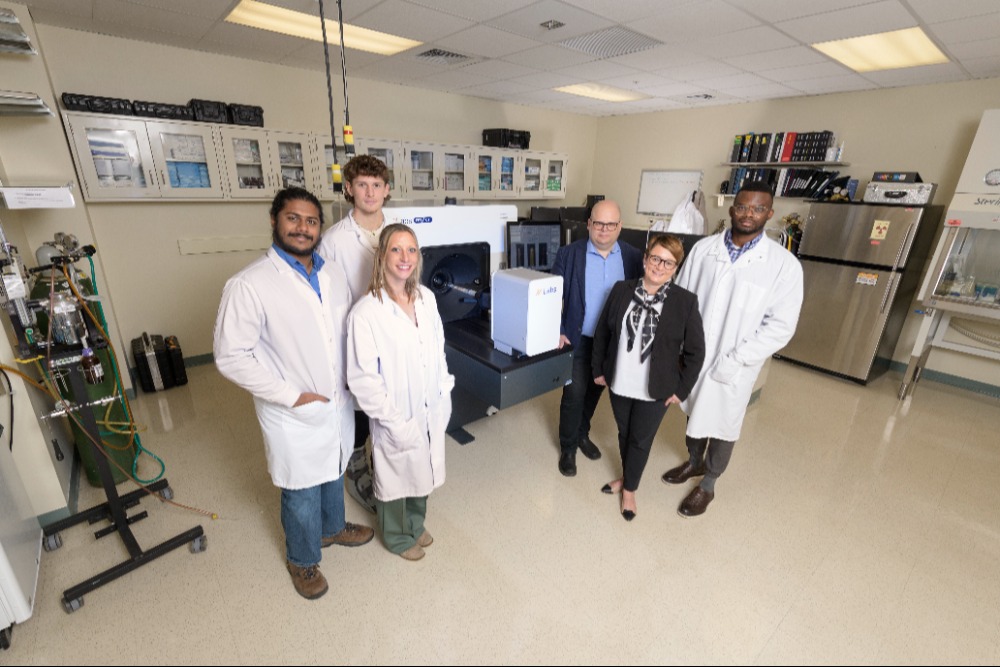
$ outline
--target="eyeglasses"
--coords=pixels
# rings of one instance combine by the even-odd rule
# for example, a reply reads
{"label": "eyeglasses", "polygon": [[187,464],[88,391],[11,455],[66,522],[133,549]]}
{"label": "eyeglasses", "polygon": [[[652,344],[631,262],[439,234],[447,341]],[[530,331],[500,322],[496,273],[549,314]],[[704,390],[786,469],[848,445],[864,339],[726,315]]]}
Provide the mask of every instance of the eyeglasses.
{"label": "eyeglasses", "polygon": [[732,207],[737,213],[742,214],[751,211],[757,215],[762,215],[769,211],[770,207],[761,205],[755,206],[750,206],[742,204],[737,204]]}
{"label": "eyeglasses", "polygon": [[590,221],[594,229],[600,231],[610,231],[615,229],[621,222],[610,222]]}
{"label": "eyeglasses", "polygon": [[676,267],[677,263],[675,260],[650,254],[646,254],[647,261],[654,267],[662,267],[668,269]]}

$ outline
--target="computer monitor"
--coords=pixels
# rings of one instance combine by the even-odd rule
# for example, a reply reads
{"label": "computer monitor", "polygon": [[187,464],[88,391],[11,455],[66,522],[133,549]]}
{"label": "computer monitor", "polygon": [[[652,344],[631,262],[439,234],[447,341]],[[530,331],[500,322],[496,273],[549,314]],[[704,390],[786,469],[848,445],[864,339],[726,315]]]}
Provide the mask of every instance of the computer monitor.
{"label": "computer monitor", "polygon": [[542,271],[550,270],[561,243],[560,222],[525,221],[507,222],[507,246],[508,254],[507,263],[509,268],[527,268]]}
{"label": "computer monitor", "polygon": [[529,219],[533,221],[554,222],[558,222],[560,219],[560,209],[557,207],[549,207],[531,206]]}

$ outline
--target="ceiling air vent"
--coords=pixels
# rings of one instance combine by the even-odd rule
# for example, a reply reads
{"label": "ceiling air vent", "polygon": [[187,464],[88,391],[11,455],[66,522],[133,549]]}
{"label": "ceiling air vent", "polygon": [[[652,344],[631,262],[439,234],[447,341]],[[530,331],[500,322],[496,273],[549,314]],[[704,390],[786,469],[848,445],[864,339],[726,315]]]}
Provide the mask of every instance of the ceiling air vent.
{"label": "ceiling air vent", "polygon": [[599,58],[607,58],[625,55],[645,50],[662,45],[662,42],[646,36],[621,27],[613,27],[607,29],[568,39],[558,43],[562,46],[584,52]]}
{"label": "ceiling air vent", "polygon": [[471,60],[471,57],[437,48],[433,48],[416,55],[416,59],[424,62],[442,65],[449,65],[465,63]]}

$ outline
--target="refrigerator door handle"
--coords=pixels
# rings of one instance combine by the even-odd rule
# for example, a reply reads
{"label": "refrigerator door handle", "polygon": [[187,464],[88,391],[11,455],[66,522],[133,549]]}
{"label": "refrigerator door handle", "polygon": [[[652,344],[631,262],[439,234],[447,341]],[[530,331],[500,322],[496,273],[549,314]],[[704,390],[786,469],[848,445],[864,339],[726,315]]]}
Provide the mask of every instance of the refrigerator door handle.
{"label": "refrigerator door handle", "polygon": [[894,292],[895,284],[898,278],[898,274],[894,271],[888,275],[890,276],[886,287],[879,310],[880,315],[884,313],[887,305],[890,301],[890,295]]}
{"label": "refrigerator door handle", "polygon": [[892,265],[892,271],[894,272],[898,270],[900,262],[904,255],[909,254],[910,237],[916,226],[912,221],[907,227],[902,243],[899,246],[896,256]]}

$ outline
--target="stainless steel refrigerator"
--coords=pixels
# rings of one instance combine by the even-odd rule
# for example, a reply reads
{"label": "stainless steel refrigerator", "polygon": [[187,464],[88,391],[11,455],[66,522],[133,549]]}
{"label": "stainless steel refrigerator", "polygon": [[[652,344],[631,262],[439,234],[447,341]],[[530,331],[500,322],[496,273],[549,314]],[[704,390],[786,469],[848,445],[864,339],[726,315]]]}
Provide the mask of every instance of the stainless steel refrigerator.
{"label": "stainless steel refrigerator", "polygon": [[804,275],[804,300],[796,333],[790,342],[777,356],[866,384],[875,373],[888,367],[904,321],[909,310],[932,243],[940,224],[942,208],[938,206],[915,207],[865,204],[816,202],[811,205],[803,230],[799,253]]}

